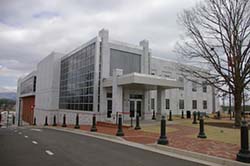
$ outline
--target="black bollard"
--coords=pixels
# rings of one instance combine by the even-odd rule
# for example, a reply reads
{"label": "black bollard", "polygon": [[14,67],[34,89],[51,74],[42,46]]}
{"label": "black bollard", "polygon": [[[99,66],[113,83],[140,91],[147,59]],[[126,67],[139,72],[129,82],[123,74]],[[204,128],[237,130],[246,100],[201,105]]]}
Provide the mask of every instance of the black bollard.
{"label": "black bollard", "polygon": [[44,126],[48,126],[48,117],[46,115],[45,120],[45,122]]}
{"label": "black bollard", "polygon": [[184,119],[184,111],[182,109],[182,113],[181,118]]}
{"label": "black bollard", "polygon": [[166,134],[166,121],[165,116],[162,116],[161,123],[161,133],[160,137],[157,142],[159,144],[163,145],[167,145],[168,143],[167,137]]}
{"label": "black bollard", "polygon": [[198,120],[200,120],[200,111],[198,111]]}
{"label": "black bollard", "polygon": [[199,122],[200,120],[200,128],[199,135],[196,137],[201,138],[207,138],[204,131],[204,121],[203,116],[201,116]]}
{"label": "black bollard", "polygon": [[193,114],[193,120],[192,124],[197,124],[196,115],[196,111],[194,111]]}
{"label": "black bollard", "polygon": [[79,122],[79,115],[77,113],[76,118],[76,123],[74,128],[76,129],[80,129]]}
{"label": "black bollard", "polygon": [[155,110],[153,110],[152,120],[156,120]]}
{"label": "black bollard", "polygon": [[168,121],[173,121],[172,116],[172,111],[170,109],[169,113],[169,117]]}
{"label": "black bollard", "polygon": [[33,124],[35,127],[36,123],[36,117],[34,117]]}
{"label": "black bollard", "polygon": [[92,132],[96,132],[97,131],[96,124],[96,118],[95,113],[92,118],[92,126],[90,131]]}
{"label": "black bollard", "polygon": [[217,119],[221,119],[220,112],[219,110],[217,113]]}
{"label": "black bollard", "polygon": [[56,120],[56,116],[54,114],[53,121],[53,126],[57,126]]}
{"label": "black bollard", "polygon": [[228,113],[229,111],[230,120],[232,120],[231,109],[229,109],[229,110]]}
{"label": "black bollard", "polygon": [[122,128],[122,117],[123,116],[119,115],[118,122],[118,129],[116,135],[117,136],[124,136],[124,134]]}
{"label": "black bollard", "polygon": [[136,130],[140,130],[141,129],[139,119],[139,113],[137,113],[136,118],[136,125],[134,129]]}
{"label": "black bollard", "polygon": [[66,122],[66,115],[64,114],[63,118],[63,122],[62,127],[67,127]]}
{"label": "black bollard", "polygon": [[13,114],[12,120],[12,124],[15,124],[15,116]]}
{"label": "black bollard", "polygon": [[248,125],[246,120],[242,120],[241,127],[241,148],[238,153],[237,156],[236,160],[241,162],[250,163],[250,158],[249,141]]}
{"label": "black bollard", "polygon": [[233,110],[233,118],[235,118],[235,112]]}

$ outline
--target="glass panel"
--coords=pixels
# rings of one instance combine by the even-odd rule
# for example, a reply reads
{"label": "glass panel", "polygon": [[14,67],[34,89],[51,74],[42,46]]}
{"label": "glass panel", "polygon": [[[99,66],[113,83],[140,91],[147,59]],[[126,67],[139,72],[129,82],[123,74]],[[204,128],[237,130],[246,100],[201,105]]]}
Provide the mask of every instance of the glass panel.
{"label": "glass panel", "polygon": [[137,102],[137,107],[136,105],[137,109],[137,112],[141,118],[141,101],[137,101],[136,104]]}
{"label": "glass panel", "polygon": [[129,73],[136,72],[140,73],[141,71],[141,55],[128,52],[121,51],[119,50],[111,49],[110,52],[110,74],[112,77],[113,71],[113,70],[119,68],[119,69],[123,69],[123,74],[127,74]]}
{"label": "glass panel", "polygon": [[112,100],[108,100],[107,103],[107,117],[110,118],[112,113]]}
{"label": "glass panel", "polygon": [[135,109],[135,101],[130,101],[130,117],[134,117]]}

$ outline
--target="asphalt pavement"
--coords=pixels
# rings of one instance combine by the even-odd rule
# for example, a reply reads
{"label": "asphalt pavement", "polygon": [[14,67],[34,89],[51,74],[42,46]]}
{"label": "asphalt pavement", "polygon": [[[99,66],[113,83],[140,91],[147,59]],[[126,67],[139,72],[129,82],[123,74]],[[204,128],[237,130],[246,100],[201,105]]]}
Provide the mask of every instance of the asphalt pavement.
{"label": "asphalt pavement", "polygon": [[31,128],[27,127],[17,128],[0,128],[0,166],[105,166],[164,166],[168,165],[171,166],[201,166],[203,165],[189,161],[183,160],[152,152],[108,141],[87,136],[49,129],[41,128]]}

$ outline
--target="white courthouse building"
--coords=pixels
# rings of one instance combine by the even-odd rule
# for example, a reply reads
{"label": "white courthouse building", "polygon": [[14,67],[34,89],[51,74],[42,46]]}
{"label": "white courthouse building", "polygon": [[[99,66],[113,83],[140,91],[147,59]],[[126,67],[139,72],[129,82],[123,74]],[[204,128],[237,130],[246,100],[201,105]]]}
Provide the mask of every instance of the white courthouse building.
{"label": "white courthouse building", "polygon": [[17,97],[17,112],[19,123],[23,120],[29,123],[33,122],[34,116],[38,125],[43,125],[47,115],[49,124],[52,124],[53,116],[56,115],[58,123],[62,123],[63,115],[66,114],[66,122],[74,125],[76,114],[79,114],[80,124],[86,124],[91,122],[94,113],[99,121],[114,122],[118,112],[123,115],[123,119],[127,120],[134,116],[138,113],[142,119],[151,119],[154,109],[158,116],[167,114],[171,109],[173,114],[181,115],[182,109],[185,113],[187,110],[194,111],[212,112],[218,110],[218,100],[212,87],[208,85],[202,80],[197,80],[200,84],[193,83],[185,79],[179,69],[179,63],[151,56],[153,53],[149,46],[149,42],[146,40],[141,41],[138,45],[134,45],[116,41],[110,40],[108,31],[103,29],[99,32],[97,36],[81,46],[66,54],[57,53],[53,52],[38,63],[36,69],[25,77],[18,80]]}

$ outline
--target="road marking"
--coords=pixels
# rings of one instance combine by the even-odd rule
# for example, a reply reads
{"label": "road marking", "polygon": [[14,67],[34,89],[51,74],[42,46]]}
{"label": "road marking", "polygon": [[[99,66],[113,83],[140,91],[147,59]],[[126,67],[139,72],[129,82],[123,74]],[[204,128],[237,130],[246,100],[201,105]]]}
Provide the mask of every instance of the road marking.
{"label": "road marking", "polygon": [[28,136],[23,136],[26,138],[28,138]]}
{"label": "road marking", "polygon": [[17,130],[16,130],[13,132],[17,132]]}
{"label": "road marking", "polygon": [[31,129],[29,130],[41,132],[43,130],[39,129]]}
{"label": "road marking", "polygon": [[17,133],[20,135],[23,133],[21,132]]}
{"label": "road marking", "polygon": [[48,150],[44,151],[49,155],[54,155],[54,153]]}
{"label": "road marking", "polygon": [[39,144],[35,141],[32,141],[33,144]]}

